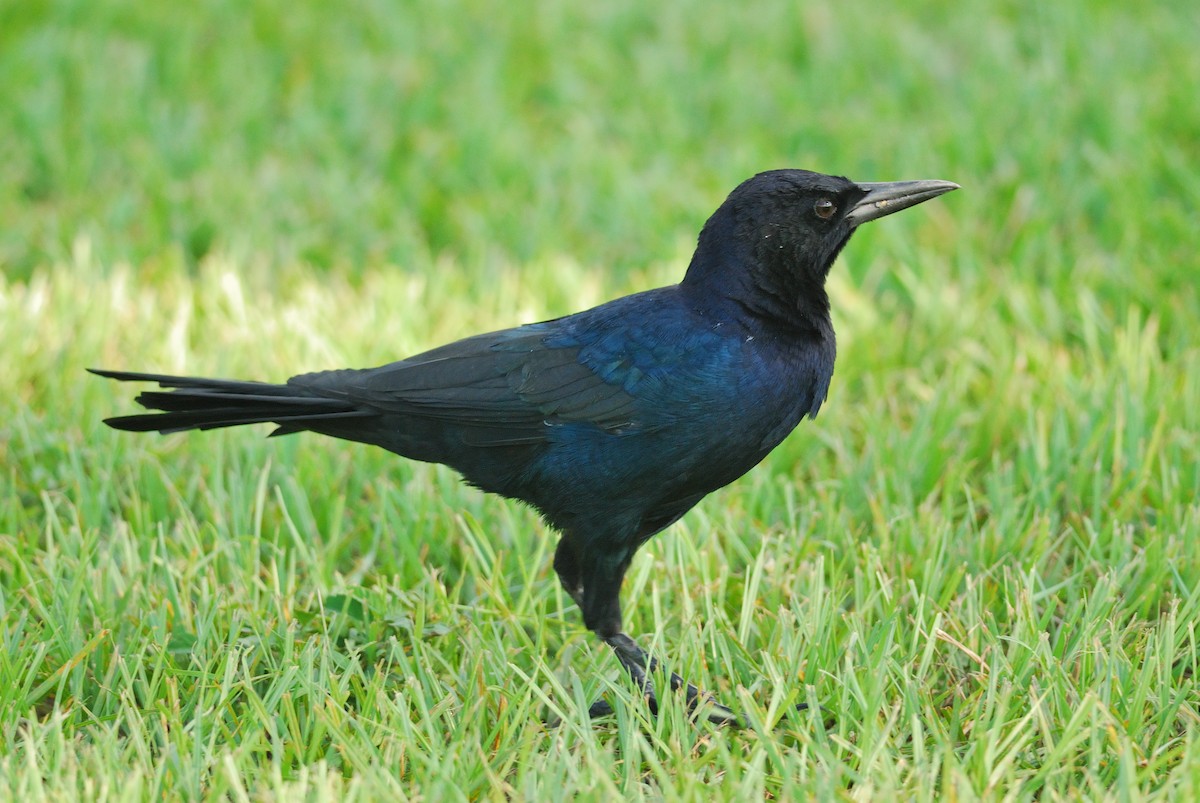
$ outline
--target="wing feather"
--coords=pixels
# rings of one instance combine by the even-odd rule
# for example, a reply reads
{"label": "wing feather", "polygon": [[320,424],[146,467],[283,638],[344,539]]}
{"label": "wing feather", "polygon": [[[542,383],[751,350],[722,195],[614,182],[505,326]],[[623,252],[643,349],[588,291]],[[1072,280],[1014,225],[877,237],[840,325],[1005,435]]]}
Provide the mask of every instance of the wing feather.
{"label": "wing feather", "polygon": [[545,323],[468,338],[410,358],[361,373],[337,371],[299,376],[289,381],[388,413],[437,420],[464,427],[463,438],[476,445],[512,445],[547,441],[554,426],[573,423],[590,424],[608,432],[631,427],[638,421],[638,400],[625,389],[625,375],[613,364],[621,362],[618,354],[607,361],[603,375],[585,362],[581,347]]}

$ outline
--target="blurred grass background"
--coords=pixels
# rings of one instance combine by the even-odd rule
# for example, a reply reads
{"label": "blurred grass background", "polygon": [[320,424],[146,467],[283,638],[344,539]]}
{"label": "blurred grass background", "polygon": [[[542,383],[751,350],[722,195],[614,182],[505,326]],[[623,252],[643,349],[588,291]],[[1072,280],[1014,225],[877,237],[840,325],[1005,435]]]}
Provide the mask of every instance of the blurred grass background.
{"label": "blurred grass background", "polygon": [[[1200,381],[1195,210],[1200,206],[1200,10],[1193,3],[1005,2],[646,4],[203,2],[175,5],[0,0],[0,383],[0,477],[1,774],[12,799],[279,798],[708,797],[1195,797],[1200,768],[1196,707]],[[266,444],[252,432],[142,440],[105,431],[98,419],[131,406],[129,394],[84,376],[85,365],[280,378],[302,369],[376,364],[477,331],[558,315],[680,277],[700,225],[733,186],[754,172],[787,165],[869,179],[947,178],[964,190],[861,232],[830,279],[841,348],[830,404],[751,475],[710,499],[640,555],[624,592],[633,633],[646,633],[683,673],[745,707],[760,726],[740,735],[689,724],[678,709],[648,720],[603,650],[590,642],[548,568],[554,538],[525,509],[464,490],[449,472],[306,436]],[[579,712],[600,691],[624,701],[617,719],[591,724]],[[784,708],[804,699],[827,706],[837,723],[783,719]],[[548,710],[567,720],[557,731],[538,724]]]}

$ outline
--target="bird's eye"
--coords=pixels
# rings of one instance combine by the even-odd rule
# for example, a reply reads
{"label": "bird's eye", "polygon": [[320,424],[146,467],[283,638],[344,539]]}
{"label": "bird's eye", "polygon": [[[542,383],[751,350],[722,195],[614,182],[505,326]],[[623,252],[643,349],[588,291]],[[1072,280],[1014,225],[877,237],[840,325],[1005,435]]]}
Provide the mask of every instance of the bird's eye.
{"label": "bird's eye", "polygon": [[823,198],[814,202],[814,211],[817,216],[824,220],[830,219],[837,212],[837,206],[829,199]]}

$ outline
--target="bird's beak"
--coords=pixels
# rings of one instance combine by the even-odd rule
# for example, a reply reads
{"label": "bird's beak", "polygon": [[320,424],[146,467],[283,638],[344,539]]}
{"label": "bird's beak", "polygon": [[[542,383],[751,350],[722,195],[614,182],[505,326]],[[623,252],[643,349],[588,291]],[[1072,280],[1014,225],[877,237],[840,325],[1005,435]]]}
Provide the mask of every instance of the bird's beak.
{"label": "bird's beak", "polygon": [[867,193],[847,213],[845,217],[854,226],[883,217],[959,188],[959,184],[941,180],[912,180],[908,181],[868,183],[858,183],[858,187]]}

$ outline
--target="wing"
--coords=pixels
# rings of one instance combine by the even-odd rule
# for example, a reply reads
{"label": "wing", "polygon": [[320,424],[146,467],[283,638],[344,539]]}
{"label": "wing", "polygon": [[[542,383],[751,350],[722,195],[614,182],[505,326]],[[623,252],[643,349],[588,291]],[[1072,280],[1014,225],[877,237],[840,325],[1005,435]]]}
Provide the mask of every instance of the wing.
{"label": "wing", "polygon": [[336,396],[380,412],[440,421],[461,429],[464,439],[473,445],[488,446],[530,444],[548,440],[553,426],[571,423],[588,423],[612,433],[636,425],[638,405],[636,397],[627,390],[624,372],[613,369],[601,375],[588,362],[589,348],[564,334],[553,321],[468,338],[398,362],[365,371],[336,371],[295,377],[288,383],[303,385],[325,395]]}

